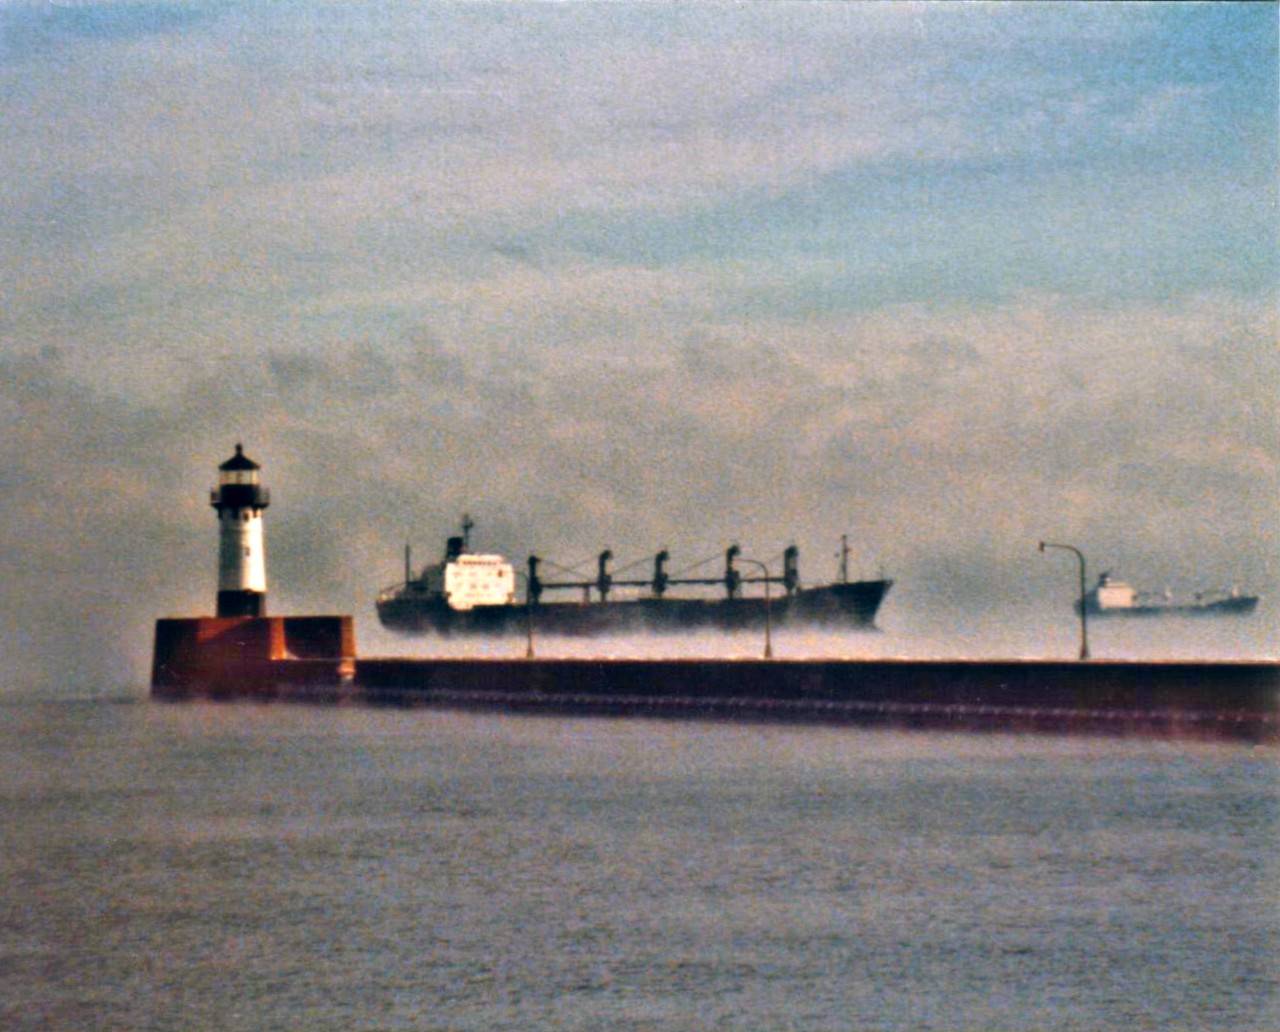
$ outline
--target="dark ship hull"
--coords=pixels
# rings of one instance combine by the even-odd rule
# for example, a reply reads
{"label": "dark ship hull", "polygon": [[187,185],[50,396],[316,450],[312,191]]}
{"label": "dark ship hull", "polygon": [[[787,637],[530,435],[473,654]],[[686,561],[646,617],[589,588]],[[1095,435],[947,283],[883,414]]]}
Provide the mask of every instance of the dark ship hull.
{"label": "dark ship hull", "polygon": [[380,623],[388,629],[408,634],[481,635],[528,633],[530,620],[536,633],[588,636],[622,632],[676,633],[699,630],[732,630],[763,627],[767,620],[778,626],[804,626],[837,629],[864,629],[873,627],[877,612],[892,583],[889,579],[841,583],[801,590],[767,599],[763,596],[728,598],[668,598],[646,597],[605,601],[540,601],[534,605],[510,604],[474,607],[467,610],[453,610],[443,599],[402,595],[378,599],[377,610]]}

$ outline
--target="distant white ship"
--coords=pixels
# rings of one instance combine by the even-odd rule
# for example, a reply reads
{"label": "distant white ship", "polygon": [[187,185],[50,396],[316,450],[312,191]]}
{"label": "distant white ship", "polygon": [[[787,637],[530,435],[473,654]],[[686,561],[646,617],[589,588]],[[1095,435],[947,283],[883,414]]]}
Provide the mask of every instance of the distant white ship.
{"label": "distant white ship", "polygon": [[[1238,589],[1196,592],[1192,597],[1178,598],[1167,591],[1162,593],[1140,592],[1127,582],[1115,578],[1108,572],[1104,572],[1093,589],[1085,595],[1084,606],[1088,615],[1108,616],[1221,615],[1245,615],[1253,612],[1258,602],[1258,596],[1242,594]],[[1075,609],[1081,609],[1078,601]]]}

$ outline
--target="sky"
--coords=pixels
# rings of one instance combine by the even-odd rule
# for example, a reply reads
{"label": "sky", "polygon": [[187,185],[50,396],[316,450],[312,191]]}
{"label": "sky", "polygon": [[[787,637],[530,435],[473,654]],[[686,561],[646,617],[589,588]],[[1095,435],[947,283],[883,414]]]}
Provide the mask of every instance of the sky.
{"label": "sky", "polygon": [[468,512],[476,549],[576,566],[609,547],[622,565],[668,548],[673,573],[735,544],[768,563],[795,542],[806,583],[833,579],[841,534],[850,537],[852,574],[894,578],[873,649],[921,654],[1073,654],[1076,569],[1068,553],[1039,554],[1039,540],[1065,542],[1142,587],[1194,590],[1235,584],[1264,596],[1255,616],[1160,638],[1172,655],[1280,656],[1280,355],[1277,350],[1277,6],[1267,3],[444,3],[0,2],[0,651],[0,692],[145,684],[154,618],[213,611],[218,530],[207,492],[238,441],[263,468],[271,613],[352,612],[362,653],[383,643],[372,609],[376,590],[400,578],[404,543],[425,563]]}

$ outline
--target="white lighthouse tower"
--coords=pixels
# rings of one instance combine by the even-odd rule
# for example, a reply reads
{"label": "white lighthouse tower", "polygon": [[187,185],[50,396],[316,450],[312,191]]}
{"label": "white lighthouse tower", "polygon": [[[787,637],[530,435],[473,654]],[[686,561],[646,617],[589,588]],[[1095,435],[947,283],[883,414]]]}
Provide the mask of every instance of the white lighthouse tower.
{"label": "white lighthouse tower", "polygon": [[234,456],[221,465],[218,486],[211,491],[211,505],[217,511],[220,525],[219,571],[216,616],[221,617],[262,617],[266,615],[266,575],[262,513],[269,504],[269,491],[259,483],[259,465],[244,455],[242,446],[237,444]]}

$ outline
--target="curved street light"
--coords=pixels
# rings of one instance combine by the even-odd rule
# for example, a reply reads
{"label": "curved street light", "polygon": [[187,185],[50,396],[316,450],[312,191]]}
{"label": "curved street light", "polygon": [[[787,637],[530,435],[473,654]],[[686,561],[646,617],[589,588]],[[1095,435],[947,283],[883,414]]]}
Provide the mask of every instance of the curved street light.
{"label": "curved street light", "polygon": [[771,632],[771,612],[770,573],[767,566],[763,562],[738,556],[738,561],[757,567],[763,572],[765,589],[765,636],[764,659],[772,659]]}
{"label": "curved street light", "polygon": [[525,659],[535,659],[534,638],[534,603],[532,594],[529,590],[529,577],[520,572],[516,572],[516,578],[525,582],[524,627],[526,644]]}
{"label": "curved street light", "polygon": [[1079,564],[1079,608],[1081,631],[1081,642],[1079,656],[1079,660],[1087,660],[1090,656],[1087,637],[1086,572],[1086,562],[1083,553],[1072,545],[1040,541],[1038,550],[1043,553],[1047,549],[1053,548],[1069,551],[1075,554]]}

